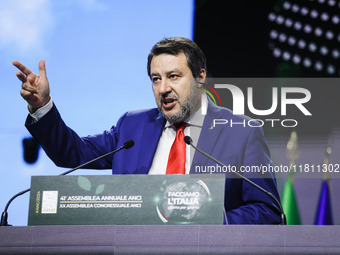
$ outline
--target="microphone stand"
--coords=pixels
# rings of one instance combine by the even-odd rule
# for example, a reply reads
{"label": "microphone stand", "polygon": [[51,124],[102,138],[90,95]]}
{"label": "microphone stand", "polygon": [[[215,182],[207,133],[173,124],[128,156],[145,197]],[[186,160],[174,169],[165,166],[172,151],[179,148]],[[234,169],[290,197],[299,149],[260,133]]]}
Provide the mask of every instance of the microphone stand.
{"label": "microphone stand", "polygon": [[[286,225],[286,217],[284,213],[284,211],[281,204],[275,196],[270,192],[266,190],[249,179],[237,172],[232,172],[236,175],[242,179],[247,182],[251,185],[263,192],[273,199],[279,207],[281,214],[280,221],[281,219],[281,225]],[[192,140],[189,136],[185,136],[184,140],[187,144],[191,146],[196,150],[216,163],[222,167],[227,167],[226,165],[219,161],[214,158],[198,148],[192,144]]]}
{"label": "microphone stand", "polygon": [[[94,159],[89,161],[63,173],[59,174],[59,176],[63,176],[73,172],[79,169],[96,161],[115,153],[123,149],[127,149],[131,148],[134,144],[135,143],[131,140],[130,140],[126,142],[121,146],[121,147],[115,150],[100,156]],[[1,219],[0,226],[11,226],[13,225],[9,225],[7,221],[8,219],[8,215],[7,211],[10,204],[14,199],[30,191],[30,188],[27,189],[22,191],[13,196],[7,203],[3,212],[1,216]]]}

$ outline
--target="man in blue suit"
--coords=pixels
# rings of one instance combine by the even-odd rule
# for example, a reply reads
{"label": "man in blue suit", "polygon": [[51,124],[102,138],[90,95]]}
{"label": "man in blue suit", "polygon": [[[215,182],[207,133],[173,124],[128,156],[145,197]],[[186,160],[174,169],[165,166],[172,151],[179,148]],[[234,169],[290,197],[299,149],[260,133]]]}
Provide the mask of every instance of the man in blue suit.
{"label": "man in blue suit", "polygon": [[[206,96],[200,88],[206,77],[206,59],[200,48],[193,42],[186,38],[179,37],[164,39],[155,44],[148,57],[148,74],[152,82],[153,90],[157,105],[154,109],[132,111],[125,113],[111,129],[100,134],[80,138],[72,129],[68,128],[61,118],[55,104],[51,100],[48,80],[46,74],[45,64],[43,60],[39,63],[40,77],[33,73],[21,63],[14,60],[13,64],[22,72],[17,72],[17,76],[22,82],[21,96],[28,102],[29,115],[26,121],[26,126],[35,139],[40,143],[47,154],[58,166],[67,167],[74,167],[113,150],[121,146],[128,140],[133,140],[136,145],[130,149],[121,151],[113,156],[105,158],[92,164],[89,168],[103,169],[112,168],[113,174],[166,174],[177,173],[188,174],[205,173],[213,167],[217,167],[215,163],[200,154],[190,150],[188,145],[183,144],[183,135],[191,135],[194,144],[223,163],[238,168],[246,166],[272,165],[262,129],[258,127],[214,125],[214,120],[219,119],[231,120],[235,123],[241,123],[250,119],[247,117],[234,115],[228,109],[215,106]],[[236,178],[229,178],[227,173],[225,197],[225,206],[228,224],[280,224],[280,211],[274,201],[262,192],[240,179]],[[268,174],[259,178],[253,178],[254,182],[279,197],[277,190],[275,178]],[[260,177],[255,174],[251,175],[244,173],[249,177]]]}

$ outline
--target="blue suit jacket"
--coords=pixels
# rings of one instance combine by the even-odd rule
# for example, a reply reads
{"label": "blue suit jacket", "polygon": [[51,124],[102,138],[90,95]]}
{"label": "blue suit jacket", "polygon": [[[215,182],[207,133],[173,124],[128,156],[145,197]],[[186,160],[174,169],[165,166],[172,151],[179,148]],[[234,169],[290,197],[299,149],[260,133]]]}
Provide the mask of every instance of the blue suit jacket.
{"label": "blue suit jacket", "polygon": [[[139,110],[125,113],[110,130],[98,135],[80,138],[74,131],[67,127],[61,118],[55,105],[41,120],[33,124],[30,115],[26,121],[26,126],[35,139],[40,143],[47,154],[58,166],[71,168],[79,165],[122,146],[125,142],[131,139],[136,143],[132,148],[125,150],[89,165],[88,168],[101,169],[112,168],[114,174],[147,174],[151,166],[161,133],[165,123],[164,119],[157,109]],[[219,107],[209,102],[208,108],[197,146],[204,151],[225,164],[237,167],[272,164],[266,142],[261,128],[252,128],[247,126],[248,117],[234,115],[228,109]],[[274,201],[265,194],[238,178],[230,178],[226,176],[225,205],[228,223],[233,224],[280,224],[280,213]],[[252,178],[253,181],[279,198],[275,178],[268,173],[264,178]],[[190,172],[195,174],[195,166],[215,166],[217,165],[196,151]],[[224,119],[238,123],[246,123],[246,128],[241,124],[234,124],[232,128],[229,124],[212,127],[213,119]],[[245,173],[245,177],[258,177]]]}

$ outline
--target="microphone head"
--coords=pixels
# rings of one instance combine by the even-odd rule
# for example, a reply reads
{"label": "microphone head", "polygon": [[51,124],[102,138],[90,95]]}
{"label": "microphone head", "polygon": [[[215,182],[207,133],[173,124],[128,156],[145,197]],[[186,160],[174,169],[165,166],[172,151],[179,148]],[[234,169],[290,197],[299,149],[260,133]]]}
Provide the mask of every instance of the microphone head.
{"label": "microphone head", "polygon": [[185,136],[184,139],[185,143],[189,145],[192,143],[192,140],[190,136]]}
{"label": "microphone head", "polygon": [[132,147],[133,145],[134,147],[134,141],[132,140],[128,140],[130,141],[125,142],[123,146],[124,146],[125,149],[128,149]]}

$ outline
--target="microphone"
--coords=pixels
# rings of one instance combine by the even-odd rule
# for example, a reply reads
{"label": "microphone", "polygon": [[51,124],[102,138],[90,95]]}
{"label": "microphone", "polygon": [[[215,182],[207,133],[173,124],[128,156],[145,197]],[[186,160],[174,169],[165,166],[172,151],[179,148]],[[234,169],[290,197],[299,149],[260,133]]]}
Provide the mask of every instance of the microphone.
{"label": "microphone", "polygon": [[115,150],[103,155],[98,157],[83,164],[65,172],[60,174],[61,175],[66,175],[79,169],[80,168],[81,168],[92,163],[112,154],[114,154],[119,151],[123,149],[128,149],[135,145],[133,140],[128,140],[130,141],[125,142],[122,146]]}
{"label": "microphone", "polygon": [[130,141],[125,142],[123,145],[125,149],[128,149],[134,146],[134,141],[132,140],[128,140]]}
{"label": "microphone", "polygon": [[[273,194],[255,183],[246,177],[237,172],[232,171],[233,173],[242,179],[247,182],[254,187],[263,192],[273,199],[279,207],[281,214],[281,225],[286,225],[286,217],[284,213],[284,211],[281,204],[278,200]],[[186,143],[191,146],[196,150],[216,163],[222,167],[226,167],[227,169],[227,166],[201,150],[192,144],[192,140],[190,136],[185,136],[184,139],[185,143]]]}
{"label": "microphone", "polygon": [[[113,154],[123,149],[128,149],[135,145],[133,140],[128,140],[130,141],[125,142],[122,146],[115,150],[100,156],[76,167],[72,169],[67,171],[60,174],[60,176],[62,176],[66,175],[94,162]],[[7,218],[8,220],[8,215],[7,211],[10,204],[14,199],[30,191],[30,188],[27,189],[22,191],[13,196],[7,203],[5,207],[4,211],[1,216],[1,219],[0,226],[10,226],[12,225],[8,225]]]}

